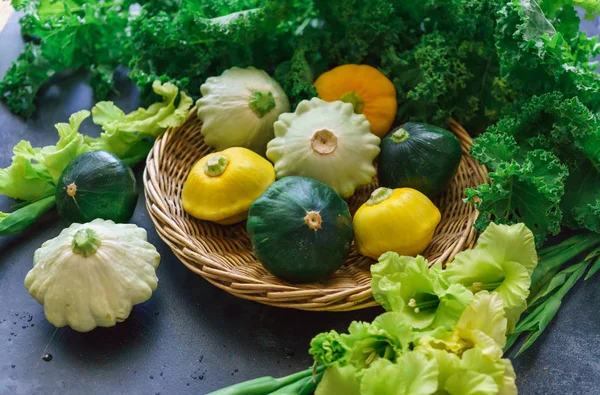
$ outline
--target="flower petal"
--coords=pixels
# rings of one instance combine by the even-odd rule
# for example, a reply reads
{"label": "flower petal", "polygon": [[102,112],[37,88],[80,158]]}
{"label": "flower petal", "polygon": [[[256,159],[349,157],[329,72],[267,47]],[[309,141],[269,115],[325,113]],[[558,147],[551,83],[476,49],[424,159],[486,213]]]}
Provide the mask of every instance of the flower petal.
{"label": "flower petal", "polygon": [[360,395],[360,385],[357,375],[357,371],[355,367],[351,365],[341,367],[337,363],[327,368],[320,382],[315,391],[315,395],[331,395],[335,394],[354,395]]}
{"label": "flower petal", "polygon": [[[438,384],[438,368],[436,359],[428,359],[425,355],[415,352],[410,352],[401,356],[395,364],[385,359],[381,359],[373,363],[370,368],[365,371],[362,379],[360,388],[361,395],[427,395],[432,394],[436,391]],[[343,393],[339,391],[335,393]]]}
{"label": "flower petal", "polygon": [[477,249],[485,250],[498,262],[512,261],[517,262],[524,266],[528,271],[530,276],[538,262],[537,253],[535,247],[535,242],[533,233],[522,223],[511,225],[498,225],[494,223],[490,223],[486,229],[480,236],[478,240]]}
{"label": "flower petal", "polygon": [[506,343],[506,334],[507,320],[504,314],[504,307],[503,300],[500,295],[495,292],[491,293],[483,291],[476,294],[468,308],[463,313],[458,321],[457,328],[473,331],[479,331],[485,334],[494,340],[498,347],[503,348]]}
{"label": "flower petal", "polygon": [[453,375],[448,379],[444,388],[450,395],[496,395],[499,390],[498,386],[492,377],[472,371],[466,371],[462,370]]}

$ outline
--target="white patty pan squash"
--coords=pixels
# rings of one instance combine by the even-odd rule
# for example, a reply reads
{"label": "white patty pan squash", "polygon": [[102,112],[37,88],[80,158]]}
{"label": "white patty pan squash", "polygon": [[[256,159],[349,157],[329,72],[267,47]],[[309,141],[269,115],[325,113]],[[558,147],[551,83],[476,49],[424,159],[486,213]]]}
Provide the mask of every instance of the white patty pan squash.
{"label": "white patty pan squash", "polygon": [[31,295],[44,306],[45,314],[48,321],[57,327],[69,326],[76,331],[85,332],[92,330],[97,326],[110,327],[126,319],[129,315],[133,305],[141,303],[149,299],[157,287],[158,281],[155,271],[159,264],[160,256],[153,245],[148,242],[145,230],[132,224],[116,224],[111,221],[97,219],[86,224],[72,224],[69,228],[65,229],[55,238],[45,242],[34,254],[34,266],[25,277],[25,286]]}
{"label": "white patty pan squash", "polygon": [[379,145],[380,139],[370,132],[370,125],[365,116],[354,112],[352,104],[339,101],[327,102],[317,98],[300,102],[294,113],[282,114],[275,124],[275,138],[268,143],[267,156],[273,163],[277,178],[289,176],[303,176],[313,178],[330,186],[343,198],[351,197],[358,186],[370,183],[376,172],[373,162],[380,151]]}
{"label": "white patty pan squash", "polygon": [[201,131],[207,145],[215,148],[219,151],[232,147],[244,147],[264,156],[267,143],[273,138],[273,125],[281,113],[290,111],[290,103],[285,93],[279,84],[264,71],[251,67],[245,69],[234,67],[223,72],[221,76],[208,78],[201,88],[202,97],[196,102],[198,117],[203,123]]}

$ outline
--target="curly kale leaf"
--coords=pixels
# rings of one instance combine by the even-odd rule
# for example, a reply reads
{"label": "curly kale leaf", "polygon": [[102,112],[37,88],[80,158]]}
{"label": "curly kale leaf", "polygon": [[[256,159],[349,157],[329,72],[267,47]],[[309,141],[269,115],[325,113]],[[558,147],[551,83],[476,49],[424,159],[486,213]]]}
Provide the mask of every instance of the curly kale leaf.
{"label": "curly kale leaf", "polygon": [[500,72],[508,91],[518,100],[526,99],[532,96],[559,91],[566,97],[577,97],[590,109],[600,109],[600,76],[596,71],[596,64],[589,60],[600,53],[597,37],[587,37],[585,33],[579,32],[579,19],[574,17],[572,5],[564,5],[560,8],[545,6],[550,16],[545,15],[539,5],[533,0],[513,0],[499,11],[496,32],[496,45],[500,63]]}
{"label": "curly kale leaf", "polygon": [[313,69],[306,58],[306,50],[302,47],[295,51],[291,60],[281,63],[275,71],[274,77],[282,86],[287,93],[293,108],[301,101],[307,99],[317,96],[316,89],[313,84],[315,78]]}
{"label": "curly kale leaf", "polygon": [[222,1],[208,3],[193,1],[183,1],[178,11],[172,14],[160,11],[155,15],[148,15],[143,9],[141,15],[131,22],[131,41],[132,51],[135,55],[130,63],[131,72],[141,90],[146,91],[156,76],[173,81],[186,81],[187,89],[191,95],[198,97],[201,85],[208,77],[221,74],[224,70],[234,66],[243,67],[253,66],[273,73],[277,65],[292,58],[294,50],[291,31],[296,29],[297,20],[310,11],[301,2],[268,0],[263,2],[253,1],[234,2]]}
{"label": "curly kale leaf", "polygon": [[[600,220],[598,215],[600,207],[600,118],[576,98],[566,98],[559,91],[533,97],[474,140],[471,154],[494,171],[490,176],[493,185],[480,187],[468,193],[470,202],[477,204],[483,214],[479,224],[483,226],[488,219],[498,217],[498,200],[508,199],[525,223],[535,232],[538,241],[543,240],[542,232],[554,233],[557,229],[558,224],[600,232]],[[506,179],[515,175],[520,180],[527,180],[540,207],[545,207],[545,212],[528,210],[528,202],[519,198],[514,199],[508,191],[513,184]],[[527,158],[535,152],[546,152],[546,164],[541,168],[542,172],[533,171],[534,167],[526,167]],[[532,181],[532,174],[547,175],[542,183]],[[552,226],[536,226],[536,221],[554,221]],[[524,212],[535,213],[537,219],[523,216]],[[506,220],[515,221],[509,214]]]}
{"label": "curly kale leaf", "polygon": [[[542,245],[546,238],[547,234],[557,234],[560,230],[560,225],[562,214],[559,206],[564,190],[564,181],[568,172],[566,168],[553,153],[542,150],[535,150],[527,153],[522,160],[512,160],[508,162],[501,162],[495,170],[489,174],[492,183],[482,185],[476,188],[466,190],[467,201],[476,205],[480,213],[475,225],[479,229],[483,230],[492,222],[506,224],[512,224],[522,222],[534,233],[537,245]],[[493,149],[497,152],[502,152],[504,141],[503,137],[494,142],[496,136],[482,136],[481,144],[497,142],[500,146]]]}
{"label": "curly kale leaf", "polygon": [[113,90],[112,72],[128,56],[124,45],[114,45],[124,39],[128,14],[123,8],[124,2],[90,2],[76,1],[56,2],[47,0],[38,2],[19,2],[18,6],[26,12],[21,21],[24,34],[39,38],[39,45],[32,43],[27,44],[24,51],[9,69],[0,85],[0,94],[13,112],[27,116],[31,115],[35,110],[35,97],[40,88],[60,71],[85,68],[93,71],[92,85],[99,98],[103,98],[109,92]]}

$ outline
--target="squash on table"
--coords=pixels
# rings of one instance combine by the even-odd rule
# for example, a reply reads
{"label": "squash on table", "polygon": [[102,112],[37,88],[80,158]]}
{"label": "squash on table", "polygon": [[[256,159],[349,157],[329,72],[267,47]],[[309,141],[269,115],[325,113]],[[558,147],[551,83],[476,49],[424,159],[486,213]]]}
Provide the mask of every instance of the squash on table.
{"label": "squash on table", "polygon": [[322,183],[312,179],[303,177],[287,177],[273,183],[250,207],[247,224],[247,231],[252,242],[257,257],[269,272],[289,282],[309,282],[324,279],[341,267],[350,253],[353,233],[351,216],[346,202],[339,197],[333,189]]}
{"label": "squash on table", "polygon": [[435,230],[441,219],[440,211],[423,193],[410,188],[392,189],[381,187],[373,192],[369,200],[361,206],[355,214],[353,221],[357,249],[363,255],[376,259],[385,252],[392,251],[401,255],[414,256],[424,251],[431,241]]}
{"label": "squash on table", "polygon": [[320,98],[329,102],[339,100],[353,104],[354,113],[365,115],[370,124],[372,133],[382,138],[388,133],[396,116],[397,108],[397,103],[395,87],[390,80],[377,69],[367,65],[346,64],[335,68],[322,74],[314,83]]}
{"label": "squash on table", "polygon": [[63,171],[58,181],[55,195],[58,212],[60,216],[72,222],[88,222],[97,218],[115,221],[119,223],[126,222],[132,217],[137,201],[136,181],[132,170],[114,155],[106,151],[91,151],[76,157]]}
{"label": "squash on table", "polygon": [[147,242],[147,235],[145,230],[132,224],[116,224],[112,221],[97,219],[87,224],[72,224],[69,228],[65,229],[55,238],[45,242],[34,254],[33,268],[27,274],[24,283],[29,293],[43,306],[47,320],[56,327],[69,326],[76,331],[87,332],[98,326],[109,327],[126,319],[129,315],[133,305],[144,302],[150,298],[158,283],[155,271],[159,264],[160,256],[153,245]]}
{"label": "squash on table", "polygon": [[196,102],[198,117],[203,123],[201,131],[207,145],[215,148],[220,151],[232,147],[244,147],[256,152],[260,155],[264,155],[267,143],[273,138],[273,125],[280,114],[290,110],[289,100],[280,85],[264,71],[250,67],[245,69],[234,67],[223,72],[221,76],[208,78],[201,88],[202,97]]}
{"label": "squash on table", "polygon": [[194,217],[199,219],[212,221],[220,224],[227,225],[243,221],[247,216],[248,210],[252,202],[262,194],[275,180],[275,174],[272,164],[261,156],[245,148],[235,147],[219,152],[209,154],[199,160],[192,168],[184,184],[182,195],[182,203],[184,210]]}
{"label": "squash on table", "polygon": [[456,173],[462,157],[462,152],[460,143],[455,135],[448,131],[430,124],[408,122],[397,128],[385,137],[381,143],[381,153],[379,157],[379,182],[381,186],[392,188],[410,187],[417,190],[432,198],[440,194],[446,187]]}
{"label": "squash on table", "polygon": [[351,104],[339,101],[330,103],[317,98],[300,102],[294,113],[282,114],[275,124],[275,138],[268,143],[267,156],[274,164],[277,179],[289,176],[303,176],[313,178],[330,186],[343,198],[350,197],[358,186],[369,184],[377,172],[372,162],[379,153],[379,138],[370,132],[369,123],[364,115],[355,114]]}

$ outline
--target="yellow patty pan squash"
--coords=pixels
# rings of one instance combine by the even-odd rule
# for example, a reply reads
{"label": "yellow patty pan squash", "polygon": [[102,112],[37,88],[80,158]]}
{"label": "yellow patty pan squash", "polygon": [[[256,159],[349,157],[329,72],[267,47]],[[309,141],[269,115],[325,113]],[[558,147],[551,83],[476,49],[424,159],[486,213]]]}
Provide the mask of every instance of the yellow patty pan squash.
{"label": "yellow patty pan squash", "polygon": [[364,114],[370,124],[372,133],[382,138],[388,133],[395,118],[397,110],[396,90],[391,81],[376,68],[366,65],[347,64],[335,68],[322,74],[314,83],[320,98],[329,102],[340,100],[353,104],[355,114]]}
{"label": "yellow patty pan squash", "polygon": [[251,150],[239,147],[234,147],[218,152],[209,154],[199,160],[192,168],[184,185],[182,193],[182,203],[184,210],[194,217],[199,219],[211,221],[224,225],[232,224],[243,221],[247,218],[249,206],[275,181],[275,173],[271,163]]}
{"label": "yellow patty pan squash", "polygon": [[410,188],[391,189],[387,188],[378,188],[372,194],[369,200],[360,207],[354,217],[353,222],[357,249],[363,255],[377,259],[385,252],[392,251],[404,256],[415,256],[425,250],[431,241],[435,230],[441,219],[440,211],[425,195],[418,191]]}

